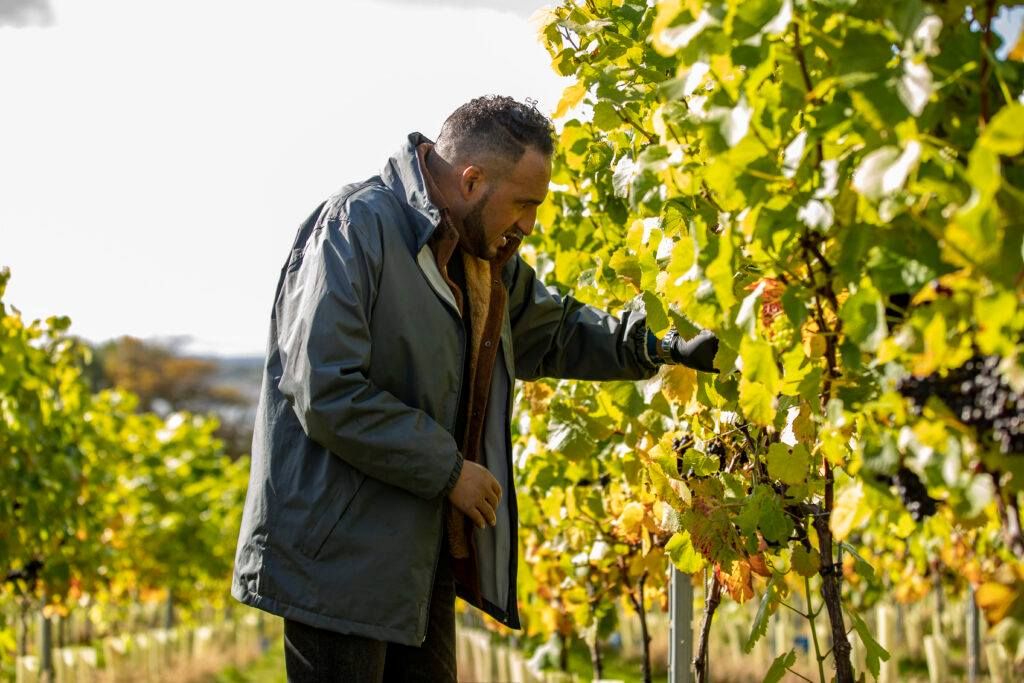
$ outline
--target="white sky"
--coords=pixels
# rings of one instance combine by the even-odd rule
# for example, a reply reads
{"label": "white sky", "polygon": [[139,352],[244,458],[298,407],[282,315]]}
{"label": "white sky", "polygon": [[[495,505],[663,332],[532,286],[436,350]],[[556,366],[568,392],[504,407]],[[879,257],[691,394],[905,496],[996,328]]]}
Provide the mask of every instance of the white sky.
{"label": "white sky", "polygon": [[[127,334],[143,337],[190,335],[196,352],[263,354],[276,278],[299,222],[334,189],[376,173],[407,132],[418,130],[433,138],[447,113],[470,98],[487,92],[537,98],[543,111],[552,111],[567,81],[556,76],[526,17],[546,0],[289,0],[50,0],[56,24],[47,28],[0,28],[0,264],[12,267],[12,278],[5,300],[33,319],[59,313],[72,316],[74,332],[95,341]],[[0,0],[0,9],[24,5],[41,0]],[[1022,12],[1009,21],[1016,35]]]}
{"label": "white sky", "polygon": [[12,278],[5,299],[30,319],[61,313],[72,317],[72,331],[95,341],[126,334],[144,337],[191,335],[195,352],[263,354],[276,280],[299,222],[340,185],[374,175],[412,129],[434,137],[447,113],[462,103],[485,92],[537,98],[543,111],[552,111],[567,81],[552,72],[547,55],[527,21],[531,1],[510,2],[511,12],[466,7],[459,0],[414,3],[292,0],[288,3],[245,0],[52,0],[56,24],[48,28],[0,28],[0,265],[11,266]]}

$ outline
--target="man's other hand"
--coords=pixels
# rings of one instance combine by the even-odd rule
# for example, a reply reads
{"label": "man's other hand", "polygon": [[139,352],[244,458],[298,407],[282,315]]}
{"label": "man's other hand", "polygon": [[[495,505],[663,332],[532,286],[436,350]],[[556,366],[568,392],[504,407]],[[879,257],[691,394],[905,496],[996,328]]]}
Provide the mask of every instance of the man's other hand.
{"label": "man's other hand", "polygon": [[703,372],[718,373],[718,369],[714,368],[714,360],[718,350],[719,341],[713,333],[703,329],[698,335],[686,341],[681,337],[676,336],[671,351],[671,355],[674,362]]}
{"label": "man's other hand", "polygon": [[467,460],[464,464],[456,484],[449,495],[449,499],[455,507],[468,516],[476,526],[482,529],[488,524],[492,526],[496,525],[496,510],[502,494],[501,486],[493,476],[485,467]]}

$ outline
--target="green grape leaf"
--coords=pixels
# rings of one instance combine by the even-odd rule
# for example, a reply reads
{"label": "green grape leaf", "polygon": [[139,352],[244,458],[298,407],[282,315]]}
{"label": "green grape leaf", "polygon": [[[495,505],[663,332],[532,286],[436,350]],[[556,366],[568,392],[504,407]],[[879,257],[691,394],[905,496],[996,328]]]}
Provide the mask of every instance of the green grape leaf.
{"label": "green grape leaf", "polygon": [[862,286],[843,303],[840,314],[844,324],[844,331],[850,339],[866,350],[875,350],[887,335],[887,330],[885,320],[885,307],[877,291],[866,282],[862,282]]}
{"label": "green grape leaf", "polygon": [[595,126],[602,130],[607,131],[613,130],[623,125],[623,121],[616,109],[614,105],[610,102],[603,100],[594,105],[593,122]]}
{"label": "green grape leaf", "polygon": [[756,642],[766,634],[768,619],[772,611],[773,606],[778,597],[777,587],[781,574],[773,573],[766,586],[753,621],[750,632],[742,647],[743,651],[748,654],[752,651]]}
{"label": "green grape leaf", "polygon": [[701,570],[706,562],[695,549],[691,540],[689,532],[684,530],[673,535],[666,544],[665,549],[673,563],[680,572],[688,574],[693,574]]}
{"label": "green grape leaf", "polygon": [[704,453],[692,448],[683,453],[682,464],[684,472],[692,470],[694,475],[700,477],[709,476],[718,472],[720,468],[720,464],[718,458],[707,455]]}
{"label": "green grape leaf", "polygon": [[788,485],[797,485],[806,481],[810,458],[810,454],[802,444],[798,444],[791,450],[784,444],[776,442],[770,445],[766,458],[769,476]]}
{"label": "green grape leaf", "polygon": [[774,660],[763,678],[763,683],[778,683],[785,674],[787,670],[795,664],[796,660],[796,653],[794,649],[788,652],[779,656]]}
{"label": "green grape leaf", "polygon": [[656,295],[649,291],[644,291],[642,297],[646,313],[646,318],[647,324],[651,331],[660,336],[667,332],[669,327],[669,320],[661,301]]}
{"label": "green grape leaf", "polygon": [[753,538],[759,529],[767,542],[781,544],[787,542],[794,529],[793,523],[784,510],[780,499],[769,486],[758,485],[745,501],[739,514],[736,518],[736,524],[747,537]]}
{"label": "green grape leaf", "polygon": [[850,611],[849,614],[859,637],[866,650],[866,660],[868,668],[874,677],[877,678],[880,672],[880,662],[889,660],[890,654],[874,639],[868,626],[855,612]]}
{"label": "green grape leaf", "polygon": [[792,534],[794,527],[792,520],[785,512],[779,498],[773,495],[764,506],[759,524],[760,529],[766,541],[782,545],[788,543],[789,539]]}
{"label": "green grape leaf", "polygon": [[743,377],[748,380],[762,384],[768,393],[773,394],[777,392],[779,387],[780,375],[775,360],[771,345],[763,341],[746,337],[741,341],[740,350],[740,355],[743,365]]}
{"label": "green grape leaf", "polygon": [[718,240],[719,250],[717,255],[707,268],[706,273],[714,288],[714,292],[720,305],[724,309],[729,309],[735,304],[736,298],[733,289],[733,279],[735,271],[735,265],[733,261],[733,252],[730,229],[726,228]]}
{"label": "green grape leaf", "polygon": [[775,415],[774,404],[775,398],[763,384],[749,381],[745,378],[740,381],[739,390],[739,404],[745,416],[752,422],[759,425],[769,425],[773,423]]}
{"label": "green grape leaf", "polygon": [[854,557],[854,569],[857,574],[867,579],[873,579],[875,575],[874,567],[863,558],[851,544],[843,542],[839,545]]}
{"label": "green grape leaf", "polygon": [[980,144],[995,153],[1000,155],[1011,156],[1018,155],[1024,152],[1024,104],[1014,102],[999,110],[996,114],[987,124],[979,140]]}

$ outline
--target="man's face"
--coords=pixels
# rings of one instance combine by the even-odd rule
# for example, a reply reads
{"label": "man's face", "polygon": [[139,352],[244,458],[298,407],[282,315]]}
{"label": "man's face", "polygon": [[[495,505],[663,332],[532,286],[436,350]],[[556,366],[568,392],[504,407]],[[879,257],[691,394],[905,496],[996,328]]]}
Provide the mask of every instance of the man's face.
{"label": "man's face", "polygon": [[488,260],[495,258],[511,236],[520,233],[524,237],[532,232],[536,218],[536,210],[546,197],[551,174],[551,158],[529,146],[516,164],[507,174],[488,183],[481,198],[474,204],[463,220],[464,239],[469,250],[477,257]]}

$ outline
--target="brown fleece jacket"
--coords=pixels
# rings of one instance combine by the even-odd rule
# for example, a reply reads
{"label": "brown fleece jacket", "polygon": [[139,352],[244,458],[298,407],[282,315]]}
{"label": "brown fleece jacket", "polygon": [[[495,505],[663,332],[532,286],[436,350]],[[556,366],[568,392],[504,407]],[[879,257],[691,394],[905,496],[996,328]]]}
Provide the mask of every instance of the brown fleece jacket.
{"label": "brown fleece jacket", "polygon": [[[518,240],[511,240],[492,261],[480,259],[459,248],[461,227],[452,219],[445,199],[428,171],[426,157],[434,145],[423,142],[416,148],[430,200],[440,211],[442,219],[430,242],[439,269],[453,293],[461,314],[465,316],[468,308],[469,320],[467,324],[469,361],[467,375],[464,379],[460,409],[464,412],[459,423],[465,425],[464,433],[454,435],[461,444],[464,458],[477,464],[482,461],[481,444],[493,372],[499,346],[501,326],[507,303],[507,292],[501,282],[501,270],[518,248]],[[446,517],[450,553],[454,559],[455,576],[479,599],[479,579],[475,559],[472,523],[464,513],[447,504]],[[462,256],[465,276],[465,294],[447,272],[450,260],[457,250]]]}

